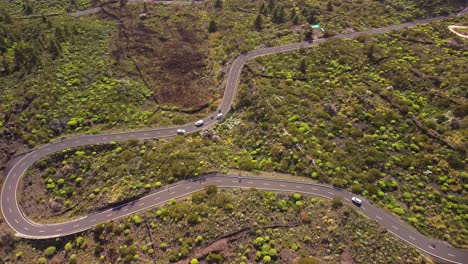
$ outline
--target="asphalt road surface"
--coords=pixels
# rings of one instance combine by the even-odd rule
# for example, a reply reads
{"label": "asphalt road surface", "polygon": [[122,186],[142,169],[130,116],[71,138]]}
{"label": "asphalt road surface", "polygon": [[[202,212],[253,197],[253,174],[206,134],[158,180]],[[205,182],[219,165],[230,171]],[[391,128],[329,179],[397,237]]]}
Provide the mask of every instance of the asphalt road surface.
{"label": "asphalt road surface", "polygon": [[[194,181],[184,181],[129,203],[104,211],[96,212],[85,217],[72,221],[54,224],[41,224],[32,222],[22,212],[17,200],[17,193],[21,177],[32,164],[43,157],[68,148],[119,141],[135,139],[151,139],[175,136],[177,129],[184,129],[188,133],[199,131],[203,128],[217,123],[216,116],[219,111],[225,114],[230,110],[238,85],[241,71],[245,63],[249,60],[259,56],[288,52],[304,48],[309,48],[322,43],[326,39],[320,39],[312,43],[304,42],[250,51],[237,57],[231,66],[226,85],[223,100],[218,109],[209,116],[204,119],[205,124],[201,127],[197,127],[192,123],[181,126],[110,134],[88,135],[62,140],[37,148],[26,153],[12,165],[5,178],[1,194],[1,209],[4,217],[9,226],[15,231],[17,236],[34,239],[42,239],[59,237],[83,231],[91,228],[97,224],[105,222],[162,204],[174,198],[188,195],[210,184],[214,184],[222,188],[247,188],[254,187],[261,190],[284,192],[296,192],[330,198],[336,195],[342,196],[348,203],[353,195],[349,192],[324,185],[260,178],[242,178],[218,174],[205,176]],[[468,251],[451,247],[445,243],[424,236],[396,218],[390,213],[384,211],[362,199],[364,205],[355,209],[361,212],[368,218],[378,222],[391,233],[424,252],[446,262],[455,263],[468,263]],[[398,30],[447,18],[443,16],[393,26],[336,36],[340,38],[352,38],[364,33],[369,34],[381,34],[394,30]],[[465,14],[467,9],[458,14]]]}

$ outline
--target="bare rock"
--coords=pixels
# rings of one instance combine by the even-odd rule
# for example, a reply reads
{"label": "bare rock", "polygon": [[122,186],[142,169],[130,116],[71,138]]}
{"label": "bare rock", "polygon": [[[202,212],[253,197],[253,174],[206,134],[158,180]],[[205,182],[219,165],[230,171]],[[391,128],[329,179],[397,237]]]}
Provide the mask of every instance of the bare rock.
{"label": "bare rock", "polygon": [[220,138],[215,132],[212,128],[206,128],[202,130],[200,134],[202,137],[202,138],[214,141],[219,141],[220,139]]}
{"label": "bare rock", "polygon": [[49,200],[49,204],[48,205],[54,213],[59,212],[63,207],[63,200],[60,198],[54,198]]}
{"label": "bare rock", "polygon": [[450,127],[454,130],[460,129],[462,127],[462,123],[460,119],[456,118],[452,118],[450,121]]}
{"label": "bare rock", "polygon": [[337,112],[337,111],[336,107],[332,104],[330,103],[328,103],[323,106],[325,112],[326,112],[332,116],[336,116]]}

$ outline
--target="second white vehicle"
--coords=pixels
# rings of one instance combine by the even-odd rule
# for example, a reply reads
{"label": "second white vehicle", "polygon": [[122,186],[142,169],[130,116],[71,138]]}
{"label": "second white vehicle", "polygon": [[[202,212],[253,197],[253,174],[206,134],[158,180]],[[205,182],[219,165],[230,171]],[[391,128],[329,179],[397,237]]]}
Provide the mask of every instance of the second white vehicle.
{"label": "second white vehicle", "polygon": [[186,131],[183,129],[177,129],[177,134],[180,135],[185,135]]}
{"label": "second white vehicle", "polygon": [[218,115],[217,113],[216,119],[218,120],[222,118],[223,116],[222,112],[221,114],[220,112]]}
{"label": "second white vehicle", "polygon": [[195,126],[199,127],[203,125],[204,123],[204,121],[202,120],[198,120],[195,124]]}

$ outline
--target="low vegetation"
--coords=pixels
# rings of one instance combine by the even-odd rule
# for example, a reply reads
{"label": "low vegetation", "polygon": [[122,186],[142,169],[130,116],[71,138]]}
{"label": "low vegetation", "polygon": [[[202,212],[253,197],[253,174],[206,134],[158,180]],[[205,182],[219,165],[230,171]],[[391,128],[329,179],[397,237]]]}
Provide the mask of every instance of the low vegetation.
{"label": "low vegetation", "polygon": [[343,262],[366,263],[371,259],[380,263],[426,263],[425,258],[412,248],[383,230],[374,222],[370,222],[346,205],[334,209],[329,201],[293,194],[278,194],[253,190],[220,191],[214,186],[209,186],[205,190],[195,193],[185,201],[170,201],[167,205],[118,220],[98,225],[92,230],[72,236],[42,241],[18,241],[11,237],[4,247],[8,250],[3,263],[91,263],[102,262],[125,263],[164,263],[180,261],[184,263],[196,263],[203,261],[210,263],[331,263]]}
{"label": "low vegetation", "polygon": [[205,140],[199,137],[189,138],[180,137],[170,141],[147,141],[142,144],[136,141],[75,149],[70,149],[54,155],[37,163],[24,177],[24,185],[20,202],[25,213],[37,221],[55,221],[69,217],[84,215],[105,207],[141,196],[152,190],[157,190],[169,184],[215,170],[221,170],[231,151],[224,146],[209,140]]}
{"label": "low vegetation", "polygon": [[466,167],[467,137],[468,133],[466,70],[464,60],[467,50],[466,41],[456,37],[447,30],[447,25],[458,22],[466,23],[466,17],[379,36],[361,36],[354,40],[332,39],[315,49],[261,58],[251,62],[244,73],[242,87],[235,108],[238,112],[233,116],[243,121],[232,129],[219,128],[221,138],[232,138],[233,143],[245,151],[244,163],[239,162],[238,168],[246,170],[271,170],[308,176],[367,196],[384,207],[405,218],[423,233],[446,239],[456,246],[466,247],[467,180]]}
{"label": "low vegetation", "polygon": [[[468,144],[466,42],[447,31],[448,24],[467,24],[466,16],[380,36],[361,36],[354,40],[331,39],[317,48],[262,58],[249,62],[243,73],[241,86],[233,113],[227,115],[221,124],[198,134],[167,140],[123,142],[65,150],[37,162],[27,173],[20,198],[23,209],[30,218],[41,222],[60,221],[78,216],[140,196],[174,182],[210,172],[231,169],[250,171],[275,171],[297,175],[351,190],[403,218],[424,234],[443,239],[458,247],[467,248],[467,178],[466,168]],[[185,123],[216,109],[230,61],[240,53],[251,49],[290,43],[314,37],[308,25],[317,23],[325,28],[325,36],[383,26],[454,12],[461,5],[456,1],[270,1],[211,1],[195,6],[154,6],[150,4],[108,5],[102,13],[86,17],[50,16],[41,14],[69,12],[98,4],[85,1],[30,1],[0,2],[0,102],[0,163],[3,167],[14,153],[69,135],[146,127],[160,127]],[[53,262],[89,263],[96,262],[151,262],[155,260],[217,263],[266,262],[332,263],[349,260],[362,264],[371,259],[382,263],[399,262],[425,262],[420,255],[337,201],[332,202],[252,191],[234,191],[214,194],[198,193],[192,197],[193,204],[173,201],[165,207],[96,227],[93,231],[49,241],[16,240],[3,222],[0,237],[1,254],[8,262],[40,263]]]}
{"label": "low vegetation", "polygon": [[0,34],[2,38],[0,45],[0,85],[5,88],[0,93],[0,131],[1,165],[6,164],[12,155],[68,134],[97,133],[114,129],[165,126],[184,123],[197,118],[216,108],[217,103],[222,94],[222,84],[230,61],[241,52],[264,46],[273,46],[302,40],[312,35],[307,25],[319,23],[325,28],[327,35],[389,25],[424,17],[454,12],[459,6],[458,2],[396,1],[362,1],[358,2],[340,1],[313,3],[305,1],[207,1],[203,4],[190,6],[158,5],[150,3],[133,3],[128,5],[126,0],[104,6],[104,11],[94,15],[77,18],[63,15],[48,16],[101,5],[101,1],[76,0],[72,1],[55,1],[21,0],[0,3]]}
{"label": "low vegetation", "polygon": [[[26,178],[26,194],[34,185],[43,192],[32,200],[25,195],[23,200],[46,208],[57,196],[66,206],[60,208],[70,216],[93,210],[95,201],[120,201],[114,194],[128,193],[137,195],[156,188],[155,183],[159,181],[165,184],[175,180],[191,177],[213,170],[220,171],[229,168],[251,171],[275,171],[304,176],[364,195],[388,210],[404,218],[423,233],[445,239],[456,246],[465,247],[466,195],[466,117],[465,84],[466,74],[461,67],[466,43],[450,34],[445,25],[459,21],[448,21],[381,36],[362,36],[354,40],[333,39],[315,49],[257,59],[249,63],[244,73],[235,112],[213,130],[204,131],[200,137],[195,135],[159,145],[152,143],[103,146],[103,151],[96,151],[93,147],[61,153],[39,163]],[[177,156],[168,159],[160,158],[157,153],[172,153]],[[159,176],[154,176],[161,167],[171,168]],[[185,149],[188,156],[180,155],[180,149]],[[63,185],[58,185],[58,179],[63,179]],[[84,181],[76,184],[77,177]]]}

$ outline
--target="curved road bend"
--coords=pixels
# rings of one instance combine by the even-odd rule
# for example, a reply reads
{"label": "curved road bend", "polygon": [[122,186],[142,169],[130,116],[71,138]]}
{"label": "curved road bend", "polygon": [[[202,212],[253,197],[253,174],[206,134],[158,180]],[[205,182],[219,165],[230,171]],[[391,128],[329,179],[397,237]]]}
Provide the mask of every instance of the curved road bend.
{"label": "curved road bend", "polygon": [[[293,191],[321,196],[329,198],[336,194],[337,190],[328,187],[299,182],[285,182],[280,180],[258,179],[243,180],[237,183],[233,182],[224,182],[225,177],[220,175],[206,177],[205,183],[189,182],[183,182],[165,191],[161,191],[142,198],[132,203],[102,212],[97,212],[77,220],[55,224],[39,224],[31,221],[25,217],[20,208],[17,199],[17,192],[21,177],[34,162],[45,156],[68,148],[134,139],[164,138],[176,135],[176,129],[185,129],[188,134],[202,129],[190,123],[183,126],[108,134],[94,135],[86,135],[59,141],[34,149],[15,162],[5,178],[1,194],[1,208],[4,218],[11,228],[15,230],[18,236],[34,239],[41,239],[58,237],[75,233],[92,228],[96,224],[104,222],[161,204],[169,199],[187,195],[196,190],[201,189],[204,184],[215,184],[221,187],[254,187],[264,190],[279,191]],[[441,242],[437,242],[418,233],[399,221],[389,213],[384,212],[366,201],[359,211],[363,212],[366,216],[379,222],[390,232],[426,253],[451,263],[468,263],[468,252],[463,250],[450,247]],[[283,53],[317,45],[326,39],[321,39],[312,43],[304,42],[250,51],[237,57],[234,61],[229,72],[223,99],[219,109],[222,113],[227,113],[232,105],[238,84],[242,67],[247,61],[256,57],[279,53]],[[433,18],[403,24],[336,36],[340,38],[351,38],[363,34],[380,34],[395,30],[402,29],[446,18],[445,16]],[[204,127],[211,126],[217,122],[216,118],[210,119],[218,113],[216,112],[204,119],[205,123]],[[345,199],[350,200],[351,194],[344,191],[339,191]],[[436,242],[436,248],[431,246]],[[465,14],[466,10],[458,14]]]}

